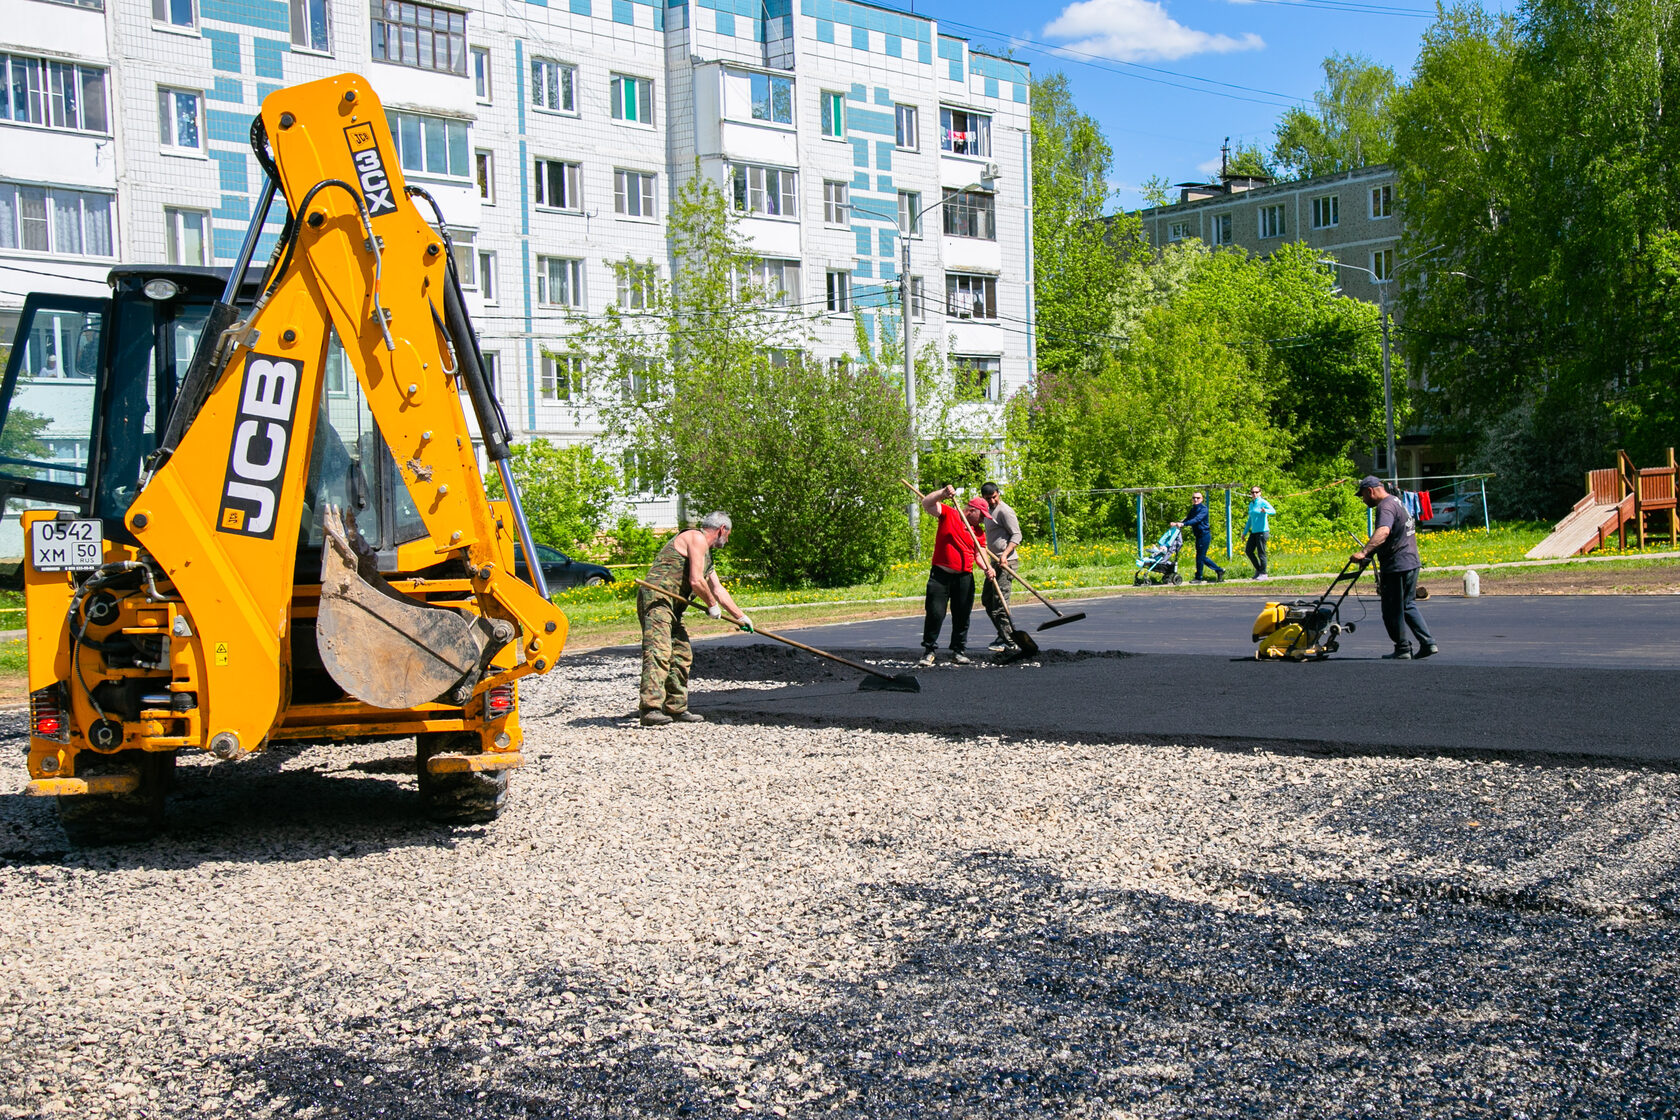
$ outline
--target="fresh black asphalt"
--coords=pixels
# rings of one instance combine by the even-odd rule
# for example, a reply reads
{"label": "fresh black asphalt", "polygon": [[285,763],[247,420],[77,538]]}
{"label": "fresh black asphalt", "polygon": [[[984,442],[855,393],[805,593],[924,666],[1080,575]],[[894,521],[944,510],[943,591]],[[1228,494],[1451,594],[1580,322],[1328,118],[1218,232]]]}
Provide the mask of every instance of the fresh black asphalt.
{"label": "fresh black asphalt", "polygon": [[[731,718],[1086,739],[1320,745],[1337,749],[1510,751],[1680,761],[1680,596],[1433,596],[1421,606],[1443,652],[1429,660],[1399,663],[1380,659],[1390,648],[1374,597],[1349,599],[1342,616],[1357,625],[1330,660],[1300,664],[1255,662],[1250,634],[1267,589],[1257,586],[1255,596],[1152,592],[1057,603],[1062,612],[1086,611],[1085,620],[1036,633],[1045,654],[1036,662],[958,668],[942,657],[934,669],[915,669],[921,693],[860,692],[848,669],[782,690],[716,691],[705,682],[708,641],[698,652],[693,710]],[[801,642],[865,658],[898,673],[919,655],[921,619],[905,617],[789,631]],[[1051,615],[1017,592],[1016,623],[1030,630]],[[982,658],[991,627],[976,609],[970,651]],[[764,642],[742,635],[721,644]]]}

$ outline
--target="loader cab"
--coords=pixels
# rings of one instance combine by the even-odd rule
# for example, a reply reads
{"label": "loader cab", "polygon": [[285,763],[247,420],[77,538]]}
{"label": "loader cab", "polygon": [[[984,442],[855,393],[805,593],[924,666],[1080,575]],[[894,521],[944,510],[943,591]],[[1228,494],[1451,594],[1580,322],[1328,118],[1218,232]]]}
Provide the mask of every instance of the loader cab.
{"label": "loader cab", "polygon": [[[24,509],[66,510],[103,520],[106,541],[134,545],[123,518],[137,495],[145,459],[155,449],[212,308],[226,287],[227,269],[172,266],[124,266],[110,271],[108,297],[31,293],[10,326],[0,317],[0,350],[8,347],[0,393],[0,557],[24,555],[20,516]],[[356,375],[335,343],[329,348],[321,406],[317,418],[297,571],[304,582],[318,573],[322,510],[329,503],[355,511],[364,536],[393,566],[398,544],[425,534],[424,525],[362,397]],[[254,278],[242,287],[238,304],[249,307],[259,293]]]}

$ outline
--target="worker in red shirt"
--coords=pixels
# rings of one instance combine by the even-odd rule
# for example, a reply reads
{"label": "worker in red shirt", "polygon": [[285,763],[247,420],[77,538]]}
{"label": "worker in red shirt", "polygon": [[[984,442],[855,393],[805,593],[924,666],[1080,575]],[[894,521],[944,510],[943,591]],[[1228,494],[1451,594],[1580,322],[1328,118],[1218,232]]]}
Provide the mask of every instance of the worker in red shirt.
{"label": "worker in red shirt", "polygon": [[966,665],[973,663],[965,651],[975,590],[973,570],[977,562],[991,575],[993,571],[990,559],[977,551],[976,539],[991,508],[984,498],[974,497],[962,512],[942,501],[956,496],[956,487],[948,485],[922,497],[922,507],[931,516],[938,516],[939,522],[925,598],[925,617],[922,645],[925,653],[919,664],[922,668],[934,665],[939,634],[949,606],[952,622],[950,645],[951,659],[955,664]]}

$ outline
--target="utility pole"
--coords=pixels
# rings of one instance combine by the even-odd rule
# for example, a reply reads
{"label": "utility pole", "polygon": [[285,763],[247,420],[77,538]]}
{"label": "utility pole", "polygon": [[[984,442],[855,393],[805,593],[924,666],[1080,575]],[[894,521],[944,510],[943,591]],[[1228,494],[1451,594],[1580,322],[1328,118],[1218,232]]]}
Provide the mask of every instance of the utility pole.
{"label": "utility pole", "polygon": [[[917,400],[911,328],[911,300],[909,228],[900,232],[901,258],[899,280],[903,353],[903,375],[906,397],[910,442],[911,480],[920,488],[917,416]],[[909,521],[912,537],[912,555],[919,558],[920,553],[919,520],[921,509],[919,500],[912,500],[909,507]],[[913,215],[907,223],[913,226],[915,219]]]}
{"label": "utility pole", "polygon": [[1382,338],[1382,372],[1386,433],[1387,475],[1393,491],[1398,492],[1398,467],[1391,376],[1390,337],[1390,319],[1389,302],[1386,282],[1377,286],[1379,298]]}

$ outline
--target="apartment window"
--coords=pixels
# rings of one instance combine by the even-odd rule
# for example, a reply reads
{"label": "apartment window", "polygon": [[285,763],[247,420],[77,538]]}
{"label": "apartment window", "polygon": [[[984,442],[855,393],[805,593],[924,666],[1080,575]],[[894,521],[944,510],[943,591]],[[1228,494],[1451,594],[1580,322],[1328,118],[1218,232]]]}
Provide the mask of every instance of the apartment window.
{"label": "apartment window", "polygon": [[495,204],[495,181],[493,152],[485,150],[477,150],[474,155],[475,180],[478,188],[479,197],[488,204]]}
{"label": "apartment window", "polygon": [[1258,236],[1262,239],[1283,237],[1285,231],[1284,214],[1284,205],[1261,206],[1258,211]]}
{"label": "apartment window", "polygon": [[614,203],[615,213],[625,216],[650,219],[656,217],[654,197],[655,174],[624,170],[614,170]]}
{"label": "apartment window", "polygon": [[801,289],[801,265],[798,260],[776,259],[763,259],[753,261],[741,267],[737,276],[740,294],[745,295],[749,288],[758,288],[763,292],[766,302],[773,304],[786,304],[791,294],[796,303]]}
{"label": "apartment window", "polygon": [[791,124],[793,120],[793,84],[791,79],[755,73],[750,76],[751,118],[772,123]]}
{"label": "apartment window", "polygon": [[498,280],[496,268],[497,260],[495,251],[479,250],[477,254],[479,288],[482,300],[487,304],[496,302],[498,295]]}
{"label": "apartment window", "polygon": [[179,27],[191,28],[196,26],[196,16],[194,0],[152,0],[152,15],[155,23]]}
{"label": "apartment window", "polygon": [[535,205],[564,210],[582,210],[581,167],[578,163],[539,158],[535,160],[534,187]]}
{"label": "apartment window", "polygon": [[1389,184],[1371,188],[1370,195],[1370,215],[1372,219],[1385,219],[1391,217],[1394,211],[1394,199],[1393,186]]}
{"label": "apartment window", "polygon": [[330,52],[329,0],[290,0],[291,44],[301,49],[323,53]]}
{"label": "apartment window", "polygon": [[992,240],[996,241],[995,210],[995,196],[988,192],[948,190],[944,191],[943,210],[943,230],[946,235]]}
{"label": "apartment window", "polygon": [[952,318],[994,320],[997,316],[996,291],[996,277],[958,274],[947,274],[947,295],[948,313]]}
{"label": "apartment window", "polygon": [[533,58],[531,65],[531,102],[533,106],[558,112],[577,113],[576,88],[576,68],[549,60]]}
{"label": "apartment window", "polygon": [[895,108],[895,143],[900,150],[919,151],[919,129],[917,108],[913,105],[897,104]]}
{"label": "apartment window", "polygon": [[465,121],[389,110],[387,116],[397,147],[400,166],[406,171],[422,174],[467,179],[473,174],[469,161],[468,126]]}
{"label": "apartment window", "polygon": [[822,91],[820,95],[821,135],[833,139],[844,139],[846,134],[845,129],[845,95],[839,92],[829,91]]}
{"label": "apartment window", "polygon": [[657,269],[655,265],[627,263],[617,268],[617,296],[619,307],[628,310],[643,310],[657,306]]}
{"label": "apartment window", "polygon": [[108,134],[110,130],[107,96],[107,72],[103,69],[0,53],[0,119],[52,128]]}
{"label": "apartment window", "polygon": [[922,215],[921,192],[909,191],[897,191],[898,207],[898,227],[901,235],[913,238],[920,237],[922,233]]}
{"label": "apartment window", "polygon": [[402,0],[374,0],[372,10],[372,58],[389,63],[464,76],[467,72],[467,52],[465,39],[466,13]]}
{"label": "apartment window", "polygon": [[[625,486],[628,491],[639,494],[654,494],[664,487],[664,477],[655,469],[652,457],[647,453],[631,449],[624,452],[622,458]],[[645,374],[633,372],[621,379],[622,390],[628,400],[634,393],[638,399],[647,391]]]}
{"label": "apartment window", "polygon": [[1174,242],[1185,240],[1190,236],[1190,222],[1175,222],[1168,225],[1167,241]]}
{"label": "apartment window", "polygon": [[478,258],[475,250],[476,232],[451,229],[449,238],[452,257],[462,288],[477,289],[479,285],[477,269]]}
{"label": "apartment window", "polygon": [[579,259],[548,257],[537,257],[537,297],[539,303],[552,306],[581,308],[585,306],[584,279],[584,262]]}
{"label": "apartment window", "polygon": [[1213,215],[1210,219],[1210,239],[1212,244],[1216,246],[1230,245],[1232,241],[1232,215],[1228,213]]}
{"label": "apartment window", "polygon": [[1312,200],[1312,226],[1316,229],[1332,228],[1339,225],[1339,195],[1319,196]]}
{"label": "apartment window", "polygon": [[843,226],[850,224],[849,205],[849,184],[842,181],[824,180],[824,220],[826,224]]}
{"label": "apartment window", "polygon": [[112,195],[0,182],[0,248],[55,254],[114,258]]}
{"label": "apartment window", "polygon": [[489,48],[473,47],[470,51],[472,73],[476,99],[482,103],[490,103],[492,99],[492,74]]}
{"label": "apartment window", "polygon": [[611,79],[611,107],[613,119],[649,125],[654,124],[653,84],[651,80],[618,75],[613,75]]}
{"label": "apartment window", "polygon": [[568,401],[584,397],[583,358],[579,354],[557,354],[544,351],[542,361],[539,387],[541,399],[551,401]]}
{"label": "apartment window", "polygon": [[195,92],[166,89],[160,89],[158,94],[160,137],[163,147],[190,150],[202,149],[202,132],[200,123],[201,95]]}
{"label": "apartment window", "polygon": [[925,318],[925,285],[924,278],[920,276],[911,276],[909,285],[910,309],[912,318],[919,321]]}
{"label": "apartment window", "polygon": [[209,215],[202,211],[173,208],[165,208],[166,262],[173,265],[207,265],[211,263],[207,251],[209,240]]}
{"label": "apartment window", "polygon": [[848,354],[828,358],[828,371],[831,377],[838,378],[848,375],[851,368],[851,358]]}
{"label": "apartment window", "polygon": [[1394,250],[1390,248],[1371,252],[1371,265],[1370,270],[1376,282],[1381,283],[1386,283],[1392,280],[1395,268]]}
{"label": "apartment window", "polygon": [[748,165],[733,165],[731,171],[734,205],[738,211],[759,215],[798,218],[797,178],[796,171]]}
{"label": "apartment window", "polygon": [[1000,358],[994,357],[952,355],[950,360],[955,376],[956,399],[964,401],[995,401],[1000,399]]}
{"label": "apartment window", "polygon": [[979,157],[991,157],[991,116],[968,111],[941,107],[941,149],[952,154]]}
{"label": "apartment window", "polygon": [[831,270],[826,273],[826,311],[836,313],[849,313],[851,309],[851,275],[849,271]]}

